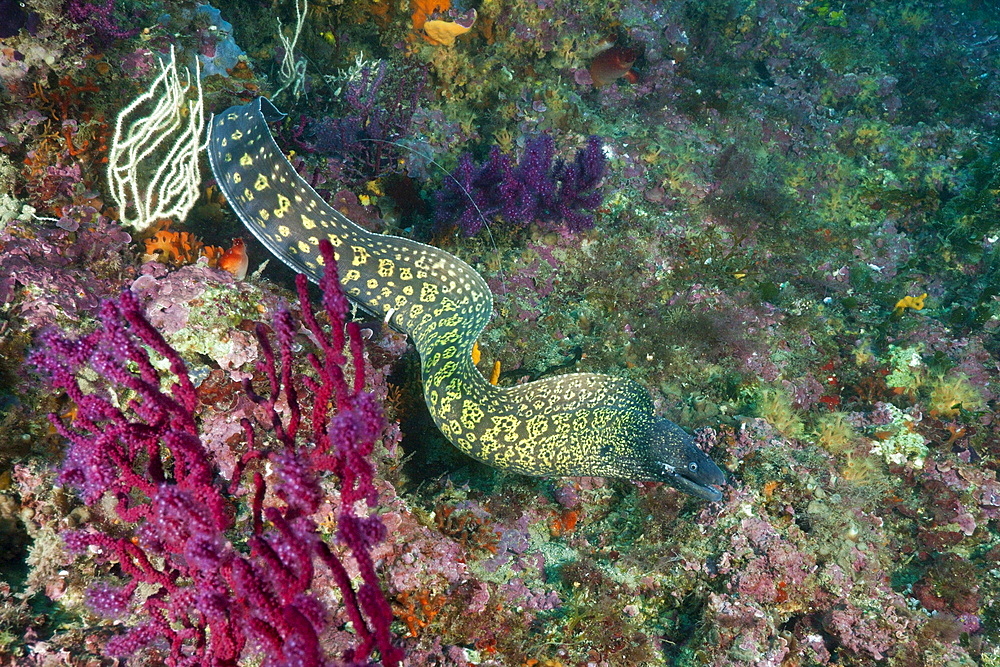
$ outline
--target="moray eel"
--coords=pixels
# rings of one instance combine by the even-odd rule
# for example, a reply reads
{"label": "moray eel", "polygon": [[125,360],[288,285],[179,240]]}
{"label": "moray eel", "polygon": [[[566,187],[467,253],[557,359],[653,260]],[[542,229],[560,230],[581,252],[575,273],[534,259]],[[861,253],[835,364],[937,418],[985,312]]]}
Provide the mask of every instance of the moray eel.
{"label": "moray eel", "polygon": [[403,238],[367,232],[333,209],[299,176],[277,146],[266,124],[285,117],[264,97],[229,109],[211,119],[207,153],[218,185],[244,224],[276,257],[295,270],[317,280],[322,269],[319,240],[328,238],[334,247],[341,283],[348,297],[367,310],[378,314],[411,337],[420,355],[425,399],[434,421],[446,438],[463,452],[500,470],[537,476],[598,476],[665,482],[705,500],[718,502],[726,478],[718,466],[697,447],[692,437],[672,422],[654,416],[651,398],[643,388],[629,379],[589,373],[568,374],[506,388],[487,383],[472,361],[472,348],[493,313],[492,293],[481,276],[467,264],[443,250]]}

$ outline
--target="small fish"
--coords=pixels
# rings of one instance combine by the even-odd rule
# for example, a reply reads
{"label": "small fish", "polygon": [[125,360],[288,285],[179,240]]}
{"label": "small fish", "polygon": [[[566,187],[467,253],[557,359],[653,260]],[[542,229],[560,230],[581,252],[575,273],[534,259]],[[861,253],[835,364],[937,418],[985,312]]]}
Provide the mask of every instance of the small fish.
{"label": "small fish", "polygon": [[614,45],[595,56],[590,65],[589,70],[594,86],[600,88],[605,86],[620,78],[624,78],[631,83],[636,83],[639,76],[631,69],[639,54],[635,49]]}
{"label": "small fish", "polygon": [[218,262],[218,267],[231,273],[239,280],[243,280],[247,274],[249,260],[245,243],[242,238],[237,237],[233,239],[231,247],[223,253]]}

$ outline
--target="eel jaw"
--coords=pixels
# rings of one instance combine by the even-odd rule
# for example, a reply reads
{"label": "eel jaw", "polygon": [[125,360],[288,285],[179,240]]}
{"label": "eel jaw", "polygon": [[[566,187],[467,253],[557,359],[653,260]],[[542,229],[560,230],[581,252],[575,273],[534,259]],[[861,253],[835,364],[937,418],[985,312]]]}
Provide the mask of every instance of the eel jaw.
{"label": "eel jaw", "polygon": [[719,502],[723,497],[723,492],[716,487],[725,483],[724,476],[719,483],[706,484],[687,477],[678,470],[673,469],[664,471],[668,478],[667,482],[676,488],[709,502]]}

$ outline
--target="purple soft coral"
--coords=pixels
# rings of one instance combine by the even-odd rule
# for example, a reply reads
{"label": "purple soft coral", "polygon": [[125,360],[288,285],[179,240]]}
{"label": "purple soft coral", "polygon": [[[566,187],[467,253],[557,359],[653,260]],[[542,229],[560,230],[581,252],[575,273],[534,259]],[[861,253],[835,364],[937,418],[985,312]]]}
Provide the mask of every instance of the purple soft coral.
{"label": "purple soft coral", "polygon": [[565,223],[571,231],[579,231],[593,226],[593,217],[589,212],[600,206],[603,196],[598,187],[606,169],[606,162],[600,138],[592,135],[570,164],[559,159],[553,166],[554,140],[545,134],[528,142],[520,162],[515,166],[511,157],[494,146],[485,162],[477,168],[470,154],[463,154],[456,169],[437,194],[437,222],[439,229],[457,227],[470,236],[479,232],[487,221],[499,218],[524,228],[533,222],[552,224]]}
{"label": "purple soft coral", "polygon": [[142,31],[139,27],[128,29],[120,27],[114,16],[115,0],[108,0],[102,4],[92,4],[83,0],[68,0],[64,8],[65,14],[70,20],[83,24],[89,24],[94,30],[99,41],[103,43],[109,43],[114,40],[130,39]]}
{"label": "purple soft coral", "polygon": [[304,118],[298,133],[310,135],[313,143],[296,142],[302,149],[333,154],[342,165],[344,177],[357,185],[399,171],[404,147],[397,143],[407,137],[427,79],[427,71],[414,67],[391,69],[384,60],[361,67],[357,79],[346,83],[343,95],[344,115],[338,118],[329,117],[310,123],[307,129]]}
{"label": "purple soft coral", "polygon": [[[292,373],[294,336],[299,327],[288,310],[280,310],[274,320],[277,350],[259,326],[258,335],[265,359],[257,364],[271,386],[267,397],[258,396],[245,384],[278,445],[265,450],[249,420],[241,420],[249,447],[226,485],[199,435],[195,415],[200,402],[184,362],[142,314],[137,297],[131,292],[103,305],[99,330],[75,340],[53,330],[43,333],[32,360],[77,406],[71,426],[53,416],[54,426],[70,443],[62,479],[82,491],[84,501],[94,505],[109,495],[117,499],[116,512],[122,521],[138,524],[132,536],[120,537],[91,529],[66,533],[65,540],[71,551],[95,550],[103,558],[117,562],[129,581],[122,587],[97,582],[86,596],[95,613],[118,618],[140,604],[145,620],[107,643],[106,653],[121,658],[150,645],[165,651],[167,665],[237,665],[248,651],[262,651],[266,664],[325,665],[320,637],[328,625],[328,614],[312,590],[315,557],[330,570],[358,640],[341,658],[352,664],[366,664],[376,649],[384,665],[399,665],[402,652],[391,644],[391,610],[381,591],[369,550],[386,535],[379,518],[356,516],[357,501],[375,504],[370,455],[383,423],[377,403],[363,390],[364,368],[359,329],[354,323],[343,326],[348,304],[338,287],[332,248],[325,240],[321,248],[328,269],[321,282],[330,329],[320,327],[308,301],[304,276],[297,281],[303,323],[320,346],[320,353],[308,355],[316,378],[300,378]],[[337,534],[356,561],[363,583],[356,591],[343,564],[322,540],[312,519],[323,499],[318,476],[333,470],[342,482]],[[236,548],[226,537],[236,527],[234,501],[242,491],[251,498],[251,530],[246,551]],[[95,371],[108,391],[86,393],[77,377],[85,366]],[[243,473],[266,458],[274,472],[269,485],[258,470],[248,484]],[[153,356],[165,360],[174,379],[165,392]],[[345,342],[353,355],[353,387],[344,378]],[[160,590],[139,603],[133,595],[141,582]],[[304,388],[313,394],[313,410],[304,418],[300,400]],[[268,485],[282,504],[267,498]],[[309,430],[309,437],[299,438],[300,427]]]}

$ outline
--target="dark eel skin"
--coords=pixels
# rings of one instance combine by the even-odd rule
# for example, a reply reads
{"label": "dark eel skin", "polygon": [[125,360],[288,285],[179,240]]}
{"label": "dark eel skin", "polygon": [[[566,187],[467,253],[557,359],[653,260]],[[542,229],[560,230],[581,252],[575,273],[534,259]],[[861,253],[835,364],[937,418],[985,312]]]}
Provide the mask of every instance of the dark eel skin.
{"label": "dark eel skin", "polygon": [[247,104],[230,108],[211,119],[207,152],[218,185],[244,224],[278,259],[316,281],[324,263],[319,251],[320,238],[332,242],[343,290],[354,302],[410,335],[420,355],[425,399],[435,422],[447,439],[462,451],[498,469],[535,476],[597,476],[664,482],[707,501],[720,501],[726,479],[721,469],[699,449],[690,435],[672,422],[654,415],[650,395],[630,379],[590,373],[572,373],[505,388],[489,384],[472,362],[472,348],[492,314],[492,294],[482,277],[467,264],[443,250],[410,240],[366,231],[332,208],[299,176],[277,146],[266,124],[285,117],[263,96]]}

